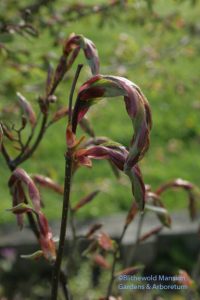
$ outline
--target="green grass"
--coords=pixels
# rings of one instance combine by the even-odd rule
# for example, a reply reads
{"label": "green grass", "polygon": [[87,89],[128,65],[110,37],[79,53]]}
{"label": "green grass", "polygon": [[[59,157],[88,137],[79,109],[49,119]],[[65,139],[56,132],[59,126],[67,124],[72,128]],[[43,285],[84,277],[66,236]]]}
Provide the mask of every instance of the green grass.
{"label": "green grass", "polygon": [[[110,19],[100,28],[101,17],[95,15],[61,26],[59,33],[59,37],[66,37],[72,32],[81,33],[93,40],[99,51],[102,73],[125,76],[139,85],[146,95],[152,108],[153,120],[153,129],[151,135],[151,146],[141,165],[145,180],[154,188],[163,182],[179,177],[193,182],[199,186],[199,172],[200,168],[199,151],[200,126],[199,119],[199,103],[200,48],[199,35],[192,32],[190,28],[198,23],[199,15],[199,5],[194,7],[190,5],[188,1],[176,5],[172,0],[167,2],[159,0],[154,8],[155,12],[163,17],[172,12],[177,12],[171,21],[155,21],[151,12],[147,11],[146,6],[126,11],[113,11],[118,16]],[[3,51],[0,59],[3,70],[0,89],[1,95],[1,109],[4,105],[11,106],[16,102],[16,91],[22,92],[33,104],[37,110],[37,97],[43,94],[46,74],[46,66],[42,58],[44,54],[51,58],[52,63],[55,67],[61,52],[61,43],[55,47],[54,42],[55,38],[48,30],[43,28],[38,38],[25,38],[17,34],[6,46],[17,54],[21,49],[31,51],[30,57],[21,53],[18,58],[20,64],[23,68],[20,72],[10,67],[11,61]],[[119,182],[115,179],[107,162],[94,162],[93,170],[81,169],[75,177],[72,192],[72,199],[73,203],[94,189],[99,188],[103,190],[93,202],[78,212],[80,217],[93,217],[127,210],[130,205],[132,197],[128,180],[123,176]],[[32,159],[24,163],[22,167],[30,173],[39,173],[47,175],[62,183],[64,176],[65,129],[66,125],[64,119],[50,128]],[[88,115],[94,126],[96,134],[105,135],[127,146],[133,133],[130,121],[127,116],[122,99],[112,99],[103,101],[92,108]],[[5,222],[15,220],[5,209],[11,206],[11,198],[7,189],[7,182],[10,175],[3,160],[0,155],[0,193],[1,197],[0,208],[1,213],[0,222]],[[51,193],[42,192],[45,205],[44,210],[48,217],[52,219],[61,217],[61,196]],[[63,104],[67,104],[70,86],[76,66],[73,66],[66,78],[57,90],[58,102],[52,106],[52,111]],[[167,206],[171,210],[182,208],[187,205],[184,193],[167,193],[164,198]],[[85,67],[80,77],[78,87],[90,76],[89,68]],[[17,119],[16,115],[6,114],[1,117],[9,123]],[[77,62],[85,62],[84,56],[81,54]],[[8,36],[3,34],[0,39],[3,43]],[[16,154],[8,145],[10,152]],[[63,1],[57,1],[58,7]],[[44,8],[44,17],[48,13]],[[34,67],[26,68],[31,63]]]}

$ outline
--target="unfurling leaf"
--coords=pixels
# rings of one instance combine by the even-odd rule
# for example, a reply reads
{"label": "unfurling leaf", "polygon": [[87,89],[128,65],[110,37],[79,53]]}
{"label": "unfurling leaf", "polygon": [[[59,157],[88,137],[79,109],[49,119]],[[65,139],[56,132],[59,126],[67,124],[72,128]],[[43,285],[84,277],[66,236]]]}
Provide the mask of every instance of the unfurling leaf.
{"label": "unfurling leaf", "polygon": [[115,276],[116,277],[120,276],[121,275],[133,275],[137,274],[137,273],[142,271],[144,268],[144,266],[140,265],[138,266],[130,267],[116,273]]}
{"label": "unfurling leaf", "polygon": [[113,241],[111,239],[106,233],[102,232],[100,233],[99,233],[97,238],[99,246],[103,249],[107,251],[112,250],[113,248]]}
{"label": "unfurling leaf", "polygon": [[[33,206],[36,212],[39,212],[40,210],[41,201],[39,192],[35,184],[28,174],[22,169],[20,168],[18,168],[14,170],[9,180],[8,184],[10,188],[12,196],[16,198],[16,194],[19,190],[19,183],[24,184],[26,185],[28,189],[28,193],[31,200],[33,204]],[[18,199],[15,200],[18,201]],[[17,201],[16,204],[18,203]]]}
{"label": "unfurling leaf", "polygon": [[96,190],[80,200],[75,206],[75,207],[72,208],[73,211],[76,211],[85,205],[90,202],[97,196],[100,191],[98,190]]}
{"label": "unfurling leaf", "polygon": [[47,188],[56,192],[57,192],[57,193],[62,195],[64,190],[62,186],[61,186],[57,183],[52,180],[51,178],[41,175],[35,174],[37,175],[32,175],[32,178],[34,182],[42,187]]}
{"label": "unfurling leaf", "polygon": [[140,243],[141,242],[145,240],[154,235],[158,234],[163,228],[163,226],[159,226],[142,235],[139,239]]}
{"label": "unfurling leaf", "polygon": [[88,39],[81,35],[79,35],[71,34],[64,44],[63,53],[61,57],[55,72],[53,80],[53,83],[49,92],[49,94],[53,93],[57,86],[64,76],[65,74],[71,67],[79,53],[80,49],[83,49],[86,58],[91,69],[93,75],[98,74],[99,72],[99,62],[98,53],[96,48],[92,41]]}
{"label": "unfurling leaf", "polygon": [[15,214],[20,214],[30,212],[34,212],[33,207],[32,209],[30,205],[29,207],[29,205],[22,202],[23,203],[20,203],[17,205],[9,209],[6,210],[9,211],[10,211]]}
{"label": "unfurling leaf", "polygon": [[27,259],[31,259],[36,260],[43,256],[43,251],[41,250],[39,250],[31,254],[25,255],[20,255],[21,258]]}
{"label": "unfurling leaf", "polygon": [[109,269],[110,267],[110,265],[107,261],[103,256],[99,254],[95,254],[92,258],[93,262],[102,268]]}
{"label": "unfurling leaf", "polygon": [[73,63],[78,54],[80,49],[83,49],[86,58],[91,69],[93,75],[98,74],[99,72],[99,61],[97,49],[92,41],[86,38],[82,35],[78,35],[72,34],[70,36],[65,43],[64,46],[63,54],[67,57],[71,54],[71,58],[68,60],[67,65],[67,69],[69,69]]}
{"label": "unfurling leaf", "polygon": [[112,76],[96,75],[89,80],[80,88],[77,99],[73,114],[73,124],[72,129],[75,133],[77,125],[82,119],[87,112],[90,106],[103,97],[108,97],[123,96],[128,114],[131,119],[133,123],[134,133],[130,148],[130,152],[126,160],[125,169],[129,169],[135,165],[144,155],[148,148],[149,144],[149,134],[151,127],[151,117],[150,108],[148,102],[140,90],[138,86],[133,83],[125,78]]}
{"label": "unfurling leaf", "polygon": [[90,106],[95,103],[103,97],[108,97],[123,96],[128,114],[132,121],[134,132],[129,151],[120,151],[120,147],[115,147],[104,145],[93,147],[86,150],[82,149],[78,152],[76,154],[77,161],[84,157],[99,159],[108,159],[116,166],[127,174],[131,181],[132,185],[133,194],[140,210],[144,210],[145,189],[141,173],[139,168],[137,165],[138,161],[142,159],[149,146],[149,138],[150,130],[152,125],[150,108],[147,100],[139,88],[133,83],[125,78],[112,76],[96,75],[81,86],[73,112],[72,125],[72,130],[75,134],[77,126],[81,121],[87,112]]}
{"label": "unfurling leaf", "polygon": [[18,98],[18,101],[20,105],[23,110],[23,111],[27,117],[32,127],[35,127],[36,123],[36,116],[34,111],[31,105],[26,99],[25,97],[18,92],[17,94]]}

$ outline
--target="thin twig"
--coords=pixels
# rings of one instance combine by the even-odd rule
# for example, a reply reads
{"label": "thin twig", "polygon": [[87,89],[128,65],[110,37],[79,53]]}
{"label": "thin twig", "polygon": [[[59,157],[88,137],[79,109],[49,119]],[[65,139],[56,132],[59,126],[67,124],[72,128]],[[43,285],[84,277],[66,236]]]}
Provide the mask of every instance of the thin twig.
{"label": "thin twig", "polygon": [[77,81],[80,74],[81,70],[83,66],[83,64],[79,64],[76,71],[74,79],[72,85],[69,98],[68,113],[68,123],[71,124],[72,116],[72,106],[73,96]]}
{"label": "thin twig", "polygon": [[125,234],[128,227],[128,224],[125,224],[123,230],[119,239],[118,245],[113,255],[113,261],[112,265],[110,281],[109,282],[107,292],[106,300],[109,300],[109,296],[110,296],[112,292],[112,288],[115,278],[115,270],[118,257],[118,255],[121,245],[123,239]]}
{"label": "thin twig", "polygon": [[23,154],[22,157],[20,154],[12,163],[16,166],[17,166],[23,162],[27,159],[32,156],[33,152],[34,153],[43,137],[44,134],[46,130],[46,125],[48,117],[48,115],[47,114],[43,114],[43,118],[40,130],[38,135],[35,141],[35,142],[29,151]]}
{"label": "thin twig", "polygon": [[[60,275],[60,271],[62,260],[64,248],[66,232],[68,215],[69,208],[70,202],[71,177],[72,173],[72,158],[71,151],[69,148],[68,150],[65,157],[65,175],[64,190],[63,203],[62,214],[61,225],[60,234],[59,245],[56,259],[53,271],[52,279],[52,283],[51,300],[57,300],[58,288],[58,283]],[[72,106],[73,96],[77,80],[81,70],[82,66],[83,65],[78,65],[76,73],[73,82],[70,94],[69,103],[69,108],[70,109],[72,114]],[[71,122],[71,118],[72,118],[71,114],[69,112],[68,119],[69,123]],[[68,297],[67,299],[70,299],[70,295],[69,290],[67,287]]]}

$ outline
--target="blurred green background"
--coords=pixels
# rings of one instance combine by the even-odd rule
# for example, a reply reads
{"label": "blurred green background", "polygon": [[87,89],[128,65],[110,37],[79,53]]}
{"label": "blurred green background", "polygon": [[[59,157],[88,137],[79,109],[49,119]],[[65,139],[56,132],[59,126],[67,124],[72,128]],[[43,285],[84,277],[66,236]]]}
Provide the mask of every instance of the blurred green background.
{"label": "blurred green background", "polygon": [[[162,183],[180,177],[199,185],[200,161],[199,157],[200,125],[199,119],[200,105],[199,77],[200,73],[200,3],[193,1],[174,1],[168,0],[146,1],[142,0],[128,1],[126,5],[117,5],[100,13],[90,12],[84,15],[82,7],[80,15],[73,12],[81,5],[94,5],[94,1],[66,1],[59,0],[42,7],[36,14],[30,15],[28,10],[22,10],[33,1],[22,1],[18,2],[9,0],[0,2],[0,11],[1,29],[4,24],[23,24],[21,11],[26,19],[33,27],[29,31],[12,29],[8,32],[1,30],[0,41],[1,85],[0,117],[10,128],[14,123],[19,124],[21,111],[17,108],[16,91],[21,92],[32,104],[38,113],[38,97],[44,93],[48,61],[55,68],[62,53],[63,41],[73,32],[82,34],[94,42],[99,52],[102,74],[108,74],[124,76],[139,85],[149,100],[152,109],[153,121],[150,149],[140,165],[146,182],[155,188]],[[75,176],[72,191],[72,203],[99,187],[102,191],[96,199],[78,212],[79,218],[94,217],[128,210],[131,202],[131,189],[128,179],[123,176],[117,181],[106,161],[93,162],[93,169],[82,168]],[[64,177],[64,161],[66,120],[62,119],[49,129],[34,156],[21,166],[29,173],[39,173],[51,177],[62,185]],[[88,115],[97,135],[106,136],[128,147],[132,134],[132,125],[126,113],[122,99],[112,99],[103,101],[91,109]],[[56,92],[57,102],[51,105],[52,113],[62,106],[67,105],[71,83],[78,63],[85,64],[77,85],[77,90],[91,75],[82,52]],[[0,154],[0,223],[14,221],[14,217],[4,210],[12,206],[7,184],[10,173],[2,156]],[[53,193],[42,191],[42,195],[45,206],[44,211],[50,219],[60,218],[62,197]],[[182,192],[177,193],[167,192],[163,199],[170,210],[175,210],[187,206],[186,195]],[[10,155],[15,156],[18,152],[12,148],[10,142],[5,141]],[[109,3],[106,1],[95,1],[97,7]],[[73,3],[75,10],[69,13],[67,9]],[[34,27],[38,32],[37,36],[33,29]]]}

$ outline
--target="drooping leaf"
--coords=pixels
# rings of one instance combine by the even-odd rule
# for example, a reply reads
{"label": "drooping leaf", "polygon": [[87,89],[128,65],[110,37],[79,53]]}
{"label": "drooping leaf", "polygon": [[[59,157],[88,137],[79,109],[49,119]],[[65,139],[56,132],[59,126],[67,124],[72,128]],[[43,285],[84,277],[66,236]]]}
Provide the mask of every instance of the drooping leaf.
{"label": "drooping leaf", "polygon": [[77,125],[81,120],[87,112],[90,106],[95,103],[103,97],[109,97],[124,96],[125,103],[128,114],[131,119],[133,124],[134,132],[133,138],[130,146],[130,150],[124,167],[126,171],[127,170],[134,166],[144,155],[147,150],[149,146],[149,135],[152,123],[151,119],[151,115],[150,108],[148,102],[138,87],[133,83],[125,78],[112,76],[96,75],[89,80],[80,88],[77,99],[76,104],[74,108],[73,119],[73,124],[72,129],[75,133]]}
{"label": "drooping leaf", "polygon": [[67,115],[68,115],[68,108],[64,107],[62,107],[54,113],[51,120],[51,123],[57,122],[58,121]]}
{"label": "drooping leaf", "polygon": [[178,179],[168,182],[167,183],[162,185],[157,189],[155,193],[158,195],[162,194],[162,193],[168,189],[173,188],[182,188],[186,190],[191,190],[193,188],[193,184],[189,182],[179,178]]}
{"label": "drooping leaf", "polygon": [[90,202],[97,196],[100,191],[98,190],[96,190],[94,191],[85,197],[80,200],[72,209],[73,211],[77,211],[78,210],[82,207]]}
{"label": "drooping leaf", "polygon": [[[122,146],[117,144],[115,145],[111,145],[103,146],[103,145],[91,147],[87,149],[81,149],[76,151],[74,157],[76,162],[80,164],[85,165],[85,160],[89,159],[89,163],[91,164],[90,159],[107,159],[111,161],[119,170],[123,171],[125,162],[128,155],[128,151]],[[130,169],[127,169],[125,173],[129,178],[131,182],[132,186],[132,191],[136,201],[139,209],[143,211],[145,200],[145,188],[142,176],[139,168],[137,164]]]}
{"label": "drooping leaf", "polygon": [[159,233],[163,228],[163,226],[159,226],[142,235],[139,239],[140,242],[144,241],[150,237]]}
{"label": "drooping leaf", "polygon": [[54,191],[58,193],[59,194],[63,195],[64,190],[62,186],[61,187],[58,183],[54,182],[51,178],[41,175],[37,174],[33,175],[32,174],[32,178],[34,182],[40,186]]}
{"label": "drooping leaf", "polygon": [[95,224],[90,227],[92,228],[89,228],[89,229],[85,236],[88,238],[91,238],[95,232],[99,230],[103,225],[101,224]]}
{"label": "drooping leaf", "polygon": [[12,195],[16,196],[15,194],[18,189],[19,192],[19,188],[18,183],[25,184],[27,187],[29,196],[33,204],[33,206],[36,212],[39,212],[40,210],[41,201],[39,192],[34,182],[31,178],[23,169],[19,168],[18,168],[14,170],[9,180],[8,184],[10,188]]}
{"label": "drooping leaf", "polygon": [[136,165],[131,169],[126,171],[126,173],[130,180],[132,184],[132,191],[138,207],[142,212],[144,210],[145,202],[145,187],[144,183],[140,169],[138,165]]}

